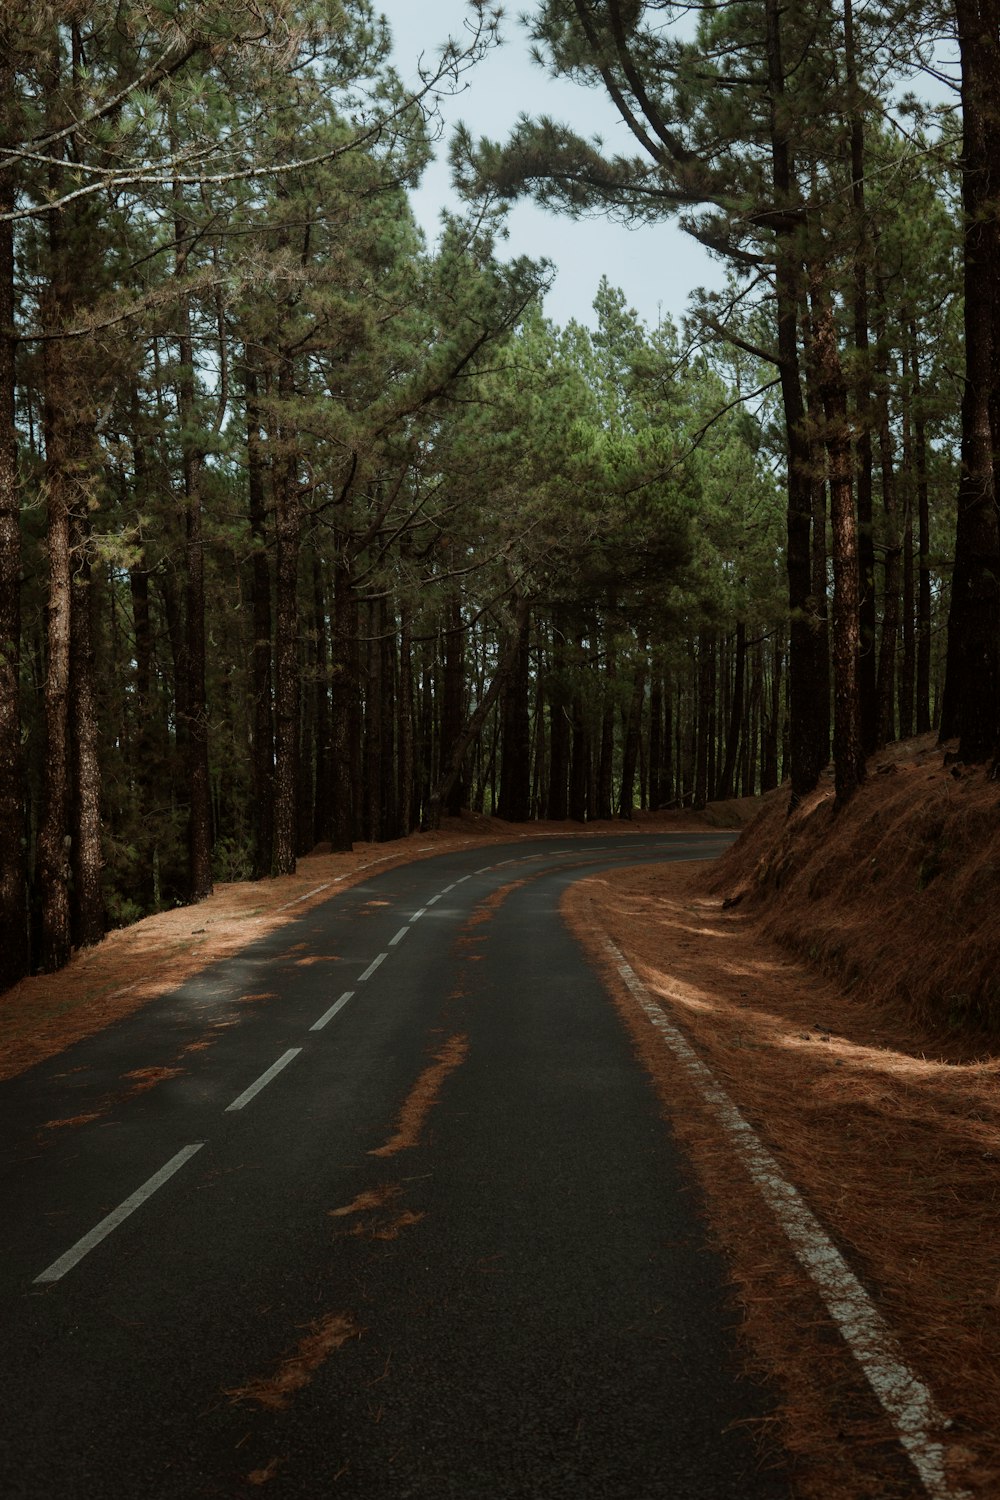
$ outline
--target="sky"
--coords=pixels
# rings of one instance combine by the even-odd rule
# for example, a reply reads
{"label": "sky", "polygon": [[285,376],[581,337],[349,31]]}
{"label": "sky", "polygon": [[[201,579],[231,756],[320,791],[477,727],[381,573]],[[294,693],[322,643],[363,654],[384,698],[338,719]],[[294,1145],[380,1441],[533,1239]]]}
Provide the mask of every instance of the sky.
{"label": "sky", "polygon": [[[621,288],[629,302],[652,328],[668,314],[679,324],[691,292],[696,286],[721,287],[724,268],[670,220],[632,230],[600,218],[576,220],[518,201],[509,214],[509,237],[500,254],[550,258],[557,267],[555,282],[545,301],[546,316],[563,325],[572,318],[593,325],[592,303],[602,275]],[[504,42],[467,75],[468,87],[456,98],[444,101],[445,139],[438,144],[438,158],[412,196],[416,216],[431,240],[436,237],[442,207],[456,206],[447,160],[447,138],[456,122],[464,120],[474,135],[505,139],[520,113],[547,114],[576,128],[584,136],[599,134],[609,143],[629,140],[611,104],[595,91],[552,78],[531,59],[525,29],[518,23],[516,0],[502,23]],[[415,82],[421,52],[429,62],[449,35],[461,38],[468,9],[463,0],[374,0],[388,20],[394,37],[394,62],[404,82]]]}

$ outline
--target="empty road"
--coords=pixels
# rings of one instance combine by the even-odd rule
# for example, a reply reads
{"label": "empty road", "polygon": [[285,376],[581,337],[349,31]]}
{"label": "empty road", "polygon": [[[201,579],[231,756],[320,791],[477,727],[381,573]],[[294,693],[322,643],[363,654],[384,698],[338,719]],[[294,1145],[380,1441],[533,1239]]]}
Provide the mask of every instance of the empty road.
{"label": "empty road", "polygon": [[558,915],[567,883],[616,864],[717,854],[728,835],[662,835],[528,840],[444,855],[379,874],[308,912],[112,1027],[0,1087],[0,1318],[0,1495],[41,1500],[179,1500],[256,1495],[423,1500],[765,1500],[789,1494],[782,1470],[762,1466],[746,1419],[767,1414],[770,1395],[741,1376],[723,1267],[705,1242],[694,1189],[612,1003]]}

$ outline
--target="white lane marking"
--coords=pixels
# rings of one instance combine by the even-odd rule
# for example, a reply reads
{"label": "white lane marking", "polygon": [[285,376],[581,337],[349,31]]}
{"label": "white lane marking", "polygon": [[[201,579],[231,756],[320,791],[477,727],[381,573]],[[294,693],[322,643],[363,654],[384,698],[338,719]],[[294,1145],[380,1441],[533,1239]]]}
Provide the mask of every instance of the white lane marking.
{"label": "white lane marking", "polygon": [[468,874],[458,879],[455,883],[456,886],[461,884],[465,882],[471,878]]}
{"label": "white lane marking", "polygon": [[406,936],[409,930],[409,926],[405,926],[399,930],[391,940],[390,938],[389,946],[392,947],[398,945]]}
{"label": "white lane marking", "polygon": [[426,908],[422,908],[413,914],[409,920],[411,924],[415,922],[426,913]]}
{"label": "white lane marking", "polygon": [[384,952],[376,956],[376,957],[359,977],[356,983],[362,983],[368,980],[381,964],[388,956],[388,952]]}
{"label": "white lane marking", "polygon": [[232,1112],[242,1109],[248,1103],[280,1073],[302,1050],[301,1047],[288,1050],[252,1084],[227,1106],[225,1112]]}
{"label": "white lane marking", "polygon": [[60,1279],[94,1248],[118,1227],[177,1172],[206,1143],[198,1142],[184,1147],[140,1187],[66,1252],[35,1278],[35,1283],[51,1283]]}
{"label": "white lane marking", "polygon": [[426,904],[427,908],[435,904],[440,900],[443,893],[438,893],[427,900]]}
{"label": "white lane marking", "polygon": [[474,872],[476,875],[489,872],[494,866],[485,866],[487,867],[482,867]]}
{"label": "white lane marking", "polygon": [[453,890],[458,882],[453,882],[453,883],[443,888],[441,895],[449,893]]}
{"label": "white lane marking", "polygon": [[892,1423],[928,1494],[936,1500],[971,1500],[967,1493],[952,1487],[947,1479],[944,1446],[931,1437],[931,1429],[942,1429],[946,1421],[936,1406],[931,1392],[908,1367],[897,1340],[865,1290],[796,1189],[782,1175],[778,1165],[713,1074],[649,994],[612,939],[605,942],[628,989],[689,1074],[742,1157],[750,1175],[790,1241],[799,1262],[815,1282],[822,1299]]}
{"label": "white lane marking", "polygon": [[323,1029],[327,1024],[353,997],[355,991],[347,991],[308,1029],[312,1031],[318,1031]]}

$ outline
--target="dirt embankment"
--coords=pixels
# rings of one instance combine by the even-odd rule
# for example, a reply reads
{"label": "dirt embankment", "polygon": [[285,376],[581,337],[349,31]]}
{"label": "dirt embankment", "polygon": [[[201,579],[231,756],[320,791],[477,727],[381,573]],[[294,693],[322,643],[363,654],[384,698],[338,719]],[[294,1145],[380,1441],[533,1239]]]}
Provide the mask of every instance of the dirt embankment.
{"label": "dirt embankment", "polygon": [[883,1004],[900,1005],[902,1014],[941,1034],[941,1043],[955,1056],[1000,1035],[1000,787],[983,768],[966,768],[936,746],[932,734],[896,746],[871,759],[867,781],[846,808],[836,812],[829,778],[789,817],[786,794],[771,794],[761,813],[713,873],[711,889],[731,901],[741,901],[761,917],[761,930],[850,989]]}

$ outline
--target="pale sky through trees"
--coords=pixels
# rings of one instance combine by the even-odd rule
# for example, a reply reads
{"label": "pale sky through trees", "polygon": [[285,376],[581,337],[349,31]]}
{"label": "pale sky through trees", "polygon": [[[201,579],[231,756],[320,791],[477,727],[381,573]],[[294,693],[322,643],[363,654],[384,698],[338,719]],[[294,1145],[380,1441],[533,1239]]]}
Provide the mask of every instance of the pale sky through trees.
{"label": "pale sky through trees", "polygon": [[[631,230],[600,217],[574,220],[520,201],[510,209],[508,253],[551,258],[559,271],[545,304],[546,315],[562,325],[572,318],[593,325],[592,302],[602,274],[619,287],[646,322],[655,327],[660,309],[679,323],[693,287],[723,285],[723,267],[671,221]],[[461,119],[474,133],[504,140],[520,113],[547,114],[571,124],[586,135],[601,134],[608,141],[619,139],[627,152],[630,139],[604,95],[550,76],[530,58],[526,29],[518,22],[519,7],[506,10],[502,28],[504,43],[469,73],[467,90],[444,106],[446,136],[438,145],[438,160],[430,167],[413,199],[415,214],[429,236],[435,236],[441,209],[455,203],[447,159],[447,135]],[[397,69],[405,81],[415,80],[417,59],[422,51],[429,62],[448,35],[460,38],[468,9],[463,0],[432,0],[420,5],[411,0],[376,0],[392,29]]]}

